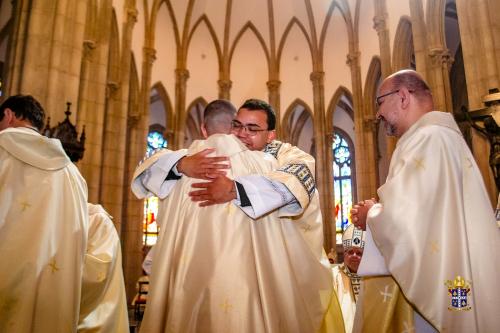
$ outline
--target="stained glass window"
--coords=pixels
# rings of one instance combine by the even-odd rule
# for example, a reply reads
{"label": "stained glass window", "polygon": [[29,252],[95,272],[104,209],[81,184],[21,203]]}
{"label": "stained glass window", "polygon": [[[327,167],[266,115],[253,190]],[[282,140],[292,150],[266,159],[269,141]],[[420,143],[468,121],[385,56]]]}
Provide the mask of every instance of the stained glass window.
{"label": "stained glass window", "polygon": [[[156,243],[159,231],[159,228],[156,220],[158,212],[158,205],[159,201],[157,197],[151,197],[144,200],[144,209],[143,232],[143,244],[146,246],[152,246]],[[147,141],[147,151],[149,154],[152,150],[160,148],[167,148],[167,141],[159,131],[153,131],[148,134]]]}
{"label": "stained glass window", "polygon": [[353,198],[353,182],[351,164],[352,166],[352,154],[351,149],[346,139],[339,133],[335,133],[332,145],[333,153],[333,175],[334,181],[335,211],[335,215],[337,238],[337,243],[339,243],[339,235],[340,237],[340,243],[342,233],[351,221],[350,220],[350,209],[352,208]]}
{"label": "stained glass window", "polygon": [[167,146],[167,141],[160,132],[154,131],[153,131],[148,134],[147,141],[147,151],[148,153],[153,150],[160,148],[166,148]]}

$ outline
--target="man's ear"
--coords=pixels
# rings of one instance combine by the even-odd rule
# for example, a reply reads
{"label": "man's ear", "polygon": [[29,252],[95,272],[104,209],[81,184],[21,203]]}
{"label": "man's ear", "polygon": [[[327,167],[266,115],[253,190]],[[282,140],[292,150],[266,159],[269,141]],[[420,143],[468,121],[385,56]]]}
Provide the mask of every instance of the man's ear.
{"label": "man's ear", "polygon": [[205,126],[205,123],[202,123],[200,127],[203,138],[206,139],[208,138],[208,134]]}
{"label": "man's ear", "polygon": [[406,88],[404,88],[404,87],[400,89],[400,92],[399,92],[402,99],[402,108],[404,109],[408,108],[410,101],[411,95],[410,91]]}
{"label": "man's ear", "polygon": [[267,139],[267,143],[269,143],[273,141],[274,139],[275,141],[276,135],[276,131],[274,130],[270,131],[268,133]]}
{"label": "man's ear", "polygon": [[15,113],[9,108],[5,108],[4,111],[4,118],[9,126],[11,125],[14,119],[16,119]]}

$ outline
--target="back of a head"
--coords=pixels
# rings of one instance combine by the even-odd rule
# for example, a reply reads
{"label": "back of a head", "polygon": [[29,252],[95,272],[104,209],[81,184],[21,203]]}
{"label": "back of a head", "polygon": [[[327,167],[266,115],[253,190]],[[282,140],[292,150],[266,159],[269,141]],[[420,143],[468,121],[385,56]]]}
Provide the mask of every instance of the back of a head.
{"label": "back of a head", "polygon": [[240,109],[244,109],[252,111],[262,111],[266,113],[267,117],[267,123],[268,127],[267,130],[274,130],[276,125],[276,115],[272,107],[267,102],[257,99],[248,99],[241,105]]}
{"label": "back of a head", "polygon": [[230,134],[231,130],[231,123],[234,118],[236,113],[236,109],[229,101],[225,100],[214,100],[205,107],[204,112],[204,125],[208,136],[215,134]]}
{"label": "back of a head", "polygon": [[399,89],[403,87],[407,88],[417,99],[420,103],[426,106],[430,110],[425,110],[430,112],[433,108],[433,99],[431,89],[421,75],[417,72],[409,69],[404,69],[406,70],[401,70],[389,76],[387,79],[391,81],[393,90]]}
{"label": "back of a head", "polygon": [[0,121],[4,119],[5,113],[5,109],[9,109],[13,111],[17,119],[27,121],[31,123],[35,127],[39,130],[43,129],[45,118],[45,113],[42,107],[38,101],[34,97],[30,95],[14,95],[6,99],[0,106]]}

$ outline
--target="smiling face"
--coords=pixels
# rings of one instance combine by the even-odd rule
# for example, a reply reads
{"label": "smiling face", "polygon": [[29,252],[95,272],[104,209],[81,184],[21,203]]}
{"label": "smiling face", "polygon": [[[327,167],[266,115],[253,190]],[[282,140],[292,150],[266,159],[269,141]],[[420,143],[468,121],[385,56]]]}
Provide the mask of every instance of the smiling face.
{"label": "smiling face", "polygon": [[[263,150],[267,144],[274,140],[275,136],[275,130],[268,130],[267,115],[265,111],[257,110],[250,110],[243,108],[238,111],[238,112],[234,120],[239,125],[237,129],[233,127],[232,132],[237,137],[246,145],[249,150]],[[249,130],[249,128],[250,128],[256,131]]]}

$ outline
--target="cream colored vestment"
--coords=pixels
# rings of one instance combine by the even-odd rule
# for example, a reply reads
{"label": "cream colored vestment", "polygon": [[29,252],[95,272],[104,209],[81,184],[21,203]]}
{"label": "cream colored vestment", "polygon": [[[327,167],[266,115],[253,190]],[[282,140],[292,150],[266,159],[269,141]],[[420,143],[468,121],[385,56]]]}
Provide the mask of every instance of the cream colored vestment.
{"label": "cream colored vestment", "polygon": [[[369,211],[367,223],[372,233],[373,239],[397,285],[388,277],[373,277],[362,288],[373,286],[380,289],[368,291],[373,297],[364,297],[364,305],[359,299],[357,307],[380,309],[393,303],[400,290],[406,298],[406,303],[411,304],[422,317],[440,332],[496,332],[500,326],[500,291],[495,285],[500,279],[500,266],[496,255],[500,252],[500,235],[480,172],[452,116],[448,113],[434,111],[425,115],[400,138],[392,158],[387,181],[378,191],[380,202]],[[355,324],[360,332],[381,331],[382,322],[379,311],[365,311]],[[459,309],[452,304],[453,281],[458,277],[463,277],[465,284],[466,299],[462,298],[463,306]],[[366,247],[358,273],[361,269],[368,257]],[[412,323],[407,322],[406,329],[415,329]],[[403,328],[403,320],[394,316],[394,321],[399,321]],[[388,283],[376,283],[383,278]]]}
{"label": "cream colored vestment", "polygon": [[[279,218],[277,212],[271,213],[257,220],[252,220],[232,203],[201,208],[186,195],[191,190],[191,183],[200,181],[182,177],[170,195],[160,205],[161,230],[160,239],[156,246],[149,297],[141,332],[316,332],[320,330],[327,308],[334,296],[330,271],[322,265],[304,237],[300,224],[286,218]],[[234,178],[240,175],[268,172],[276,167],[276,159],[261,152],[251,152],[233,136],[215,135],[204,141],[195,141],[190,148],[191,154],[209,147],[217,148],[215,154],[229,156],[232,167],[227,177]]]}
{"label": "cream colored vestment", "polygon": [[83,278],[82,294],[78,332],[121,333],[129,332],[128,313],[122,267],[120,240],[111,218],[101,205],[96,205],[88,203],[89,215],[89,231]]}
{"label": "cream colored vestment", "polygon": [[87,244],[88,223],[87,202],[87,186],[77,169],[70,161],[58,140],[47,138],[30,129],[24,128],[9,128],[0,132],[0,268],[0,332],[75,332],[77,328],[84,257]]}

